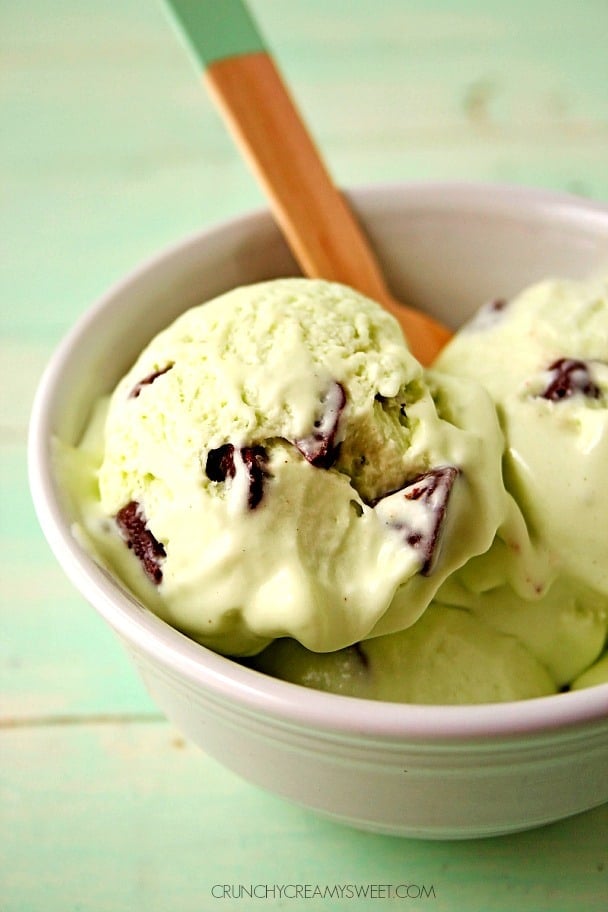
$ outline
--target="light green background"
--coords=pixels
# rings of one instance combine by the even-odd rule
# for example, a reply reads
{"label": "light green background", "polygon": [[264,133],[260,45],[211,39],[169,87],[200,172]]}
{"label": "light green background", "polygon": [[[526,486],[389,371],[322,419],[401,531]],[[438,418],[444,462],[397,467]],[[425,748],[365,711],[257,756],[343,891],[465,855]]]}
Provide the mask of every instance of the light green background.
{"label": "light green background", "polygon": [[[114,637],[65,580],[37,529],[26,487],[25,438],[31,396],[43,365],[62,334],[98,295],[147,254],[193,230],[262,204],[262,195],[241,162],[159,0],[0,0],[2,225],[0,230],[1,394],[0,781],[0,912],[170,910],[395,908],[468,912],[598,912],[608,906],[608,806],[535,832],[482,842],[434,843],[380,837],[335,826],[240,781],[181,738],[156,711]],[[499,0],[256,0],[250,4],[339,183],[343,185],[391,180],[469,179],[530,184],[608,200],[608,3],[604,0],[503,2]],[[210,891],[214,884],[404,884],[435,889],[431,899],[369,900],[216,900]]]}

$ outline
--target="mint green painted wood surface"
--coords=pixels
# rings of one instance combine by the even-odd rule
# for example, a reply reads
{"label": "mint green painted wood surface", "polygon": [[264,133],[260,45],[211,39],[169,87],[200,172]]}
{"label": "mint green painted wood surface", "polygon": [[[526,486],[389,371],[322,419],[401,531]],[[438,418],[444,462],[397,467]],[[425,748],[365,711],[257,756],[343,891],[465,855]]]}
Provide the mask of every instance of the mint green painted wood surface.
{"label": "mint green painted wood surface", "polygon": [[[262,196],[231,144],[159,0],[30,0],[26,3],[0,2],[1,209],[0,258],[1,353],[0,608],[0,912],[144,910],[398,908],[467,912],[598,912],[608,906],[608,806],[532,833],[474,843],[440,844],[385,838],[343,829],[248,786],[181,739],[156,710],[112,634],[65,580],[39,533],[27,493],[24,457],[27,416],[38,376],[55,343],[89,303],[139,260],[186,233],[263,203]],[[480,179],[532,184],[608,200],[608,4],[603,0],[581,0],[576,4],[490,0],[256,0],[250,5],[303,110],[338,182],[347,184],[399,179]],[[216,899],[211,892],[214,884],[410,884],[434,889],[434,896],[395,900]]]}

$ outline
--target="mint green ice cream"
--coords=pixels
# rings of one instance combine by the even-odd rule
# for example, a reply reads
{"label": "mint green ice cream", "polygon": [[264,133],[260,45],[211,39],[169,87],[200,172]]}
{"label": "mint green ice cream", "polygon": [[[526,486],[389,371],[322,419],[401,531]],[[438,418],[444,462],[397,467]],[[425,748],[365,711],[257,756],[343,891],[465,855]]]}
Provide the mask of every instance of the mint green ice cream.
{"label": "mint green ice cream", "polygon": [[59,453],[67,481],[81,512],[76,534],[158,615],[204,645],[233,656],[255,654],[275,638],[290,637],[317,653],[338,650],[373,635],[405,629],[420,617],[444,580],[473,556],[486,551],[511,508],[501,477],[502,437],[490,399],[477,383],[425,373],[406,346],[397,322],[374,302],[341,285],[304,279],[283,279],[238,289],[188,311],[150,342],[110,397],[100,405],[79,448]]}
{"label": "mint green ice cream", "polygon": [[510,580],[523,595],[530,594],[529,587],[543,587],[558,574],[608,596],[608,281],[597,280],[588,282],[546,281],[536,284],[508,302],[495,302],[481,311],[474,320],[462,329],[436,360],[437,369],[480,382],[493,398],[505,437],[504,468],[505,483],[522,510],[536,552],[537,566],[528,579],[524,579],[516,552],[509,554],[506,562]]}
{"label": "mint green ice cream", "polygon": [[545,695],[571,686],[575,689],[608,681],[608,661],[604,651],[608,627],[608,283],[601,280],[588,282],[544,281],[526,290],[511,301],[497,300],[487,305],[454,338],[436,360],[433,371],[478,382],[491,394],[504,435],[503,474],[511,499],[510,509],[489,550],[472,558],[443,583],[430,607],[414,625],[395,635],[371,639],[332,657],[315,655],[286,640],[274,643],[256,661],[257,667],[294,682],[355,696],[425,703],[492,702]]}
{"label": "mint green ice cream", "polygon": [[456,336],[426,372],[408,350],[397,323],[376,304],[343,285],[303,279],[284,279],[241,288],[188,311],[150,342],[109,398],[100,401],[78,448],[58,446],[58,461],[79,516],[74,533],[151,611],[202,644],[294,683],[347,695],[402,702],[455,704],[527,699],[608,680],[605,650],[608,621],[608,289],[606,282],[543,281],[509,301],[492,301]]}
{"label": "mint green ice cream", "polygon": [[499,630],[515,635],[546,665],[559,687],[570,683],[595,662],[605,645],[608,626],[608,281],[601,279],[585,282],[549,280],[535,284],[509,302],[495,302],[482,310],[455,338],[436,361],[440,369],[481,382],[493,398],[506,441],[503,462],[504,481],[524,515],[531,545],[524,561],[518,548],[506,546],[498,538],[486,554],[474,559],[448,581],[440,594],[444,600],[467,608]]}
{"label": "mint green ice cream", "polygon": [[518,700],[555,693],[555,684],[547,669],[516,637],[501,633],[466,610],[447,606],[435,601],[412,626],[400,632],[372,638],[340,651],[324,654],[312,653],[292,639],[277,640],[255,658],[254,667],[263,672],[316,689],[369,699],[425,704],[466,704]]}

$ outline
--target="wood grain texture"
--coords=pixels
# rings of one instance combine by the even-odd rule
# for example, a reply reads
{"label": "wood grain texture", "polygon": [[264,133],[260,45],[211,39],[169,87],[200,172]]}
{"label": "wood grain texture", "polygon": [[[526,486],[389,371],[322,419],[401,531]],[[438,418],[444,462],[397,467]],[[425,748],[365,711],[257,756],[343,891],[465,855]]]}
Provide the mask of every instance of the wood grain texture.
{"label": "wood grain texture", "polygon": [[[467,912],[512,912],[519,909],[553,912],[605,912],[608,860],[605,834],[608,823],[608,806],[540,831],[487,840],[446,843],[400,839],[355,831],[322,819],[244,783],[186,742],[167,723],[141,723],[126,725],[40,726],[3,732],[3,850],[0,856],[0,908],[5,912],[58,909],[164,912],[168,909],[190,912],[218,909],[298,909],[396,908]],[[407,900],[280,900],[278,895],[254,901],[219,899],[213,885],[241,886],[313,885],[411,885],[428,894]]]}
{"label": "wood grain texture", "polygon": [[[31,398],[42,367],[59,338],[95,298],[142,258],[193,230],[262,204],[262,194],[241,160],[158,4],[142,0],[108,0],[104,4],[67,0],[0,4],[1,213],[0,250],[0,455],[0,561],[0,912],[244,909],[248,903],[215,900],[209,894],[211,883],[358,882],[435,884],[436,900],[405,902],[405,908],[463,912],[599,912],[608,906],[607,808],[529,834],[474,843],[436,844],[377,837],[335,826],[245,785],[181,739],[159,716],[112,634],[64,579],[39,532],[27,489],[24,446]],[[388,180],[473,179],[532,184],[608,200],[608,4],[602,0],[557,5],[551,0],[478,0],[251,0],[251,5],[339,186]],[[361,903],[331,901],[282,903],[277,898],[257,903],[262,908],[364,908]],[[372,908],[395,908],[395,902],[379,900]]]}

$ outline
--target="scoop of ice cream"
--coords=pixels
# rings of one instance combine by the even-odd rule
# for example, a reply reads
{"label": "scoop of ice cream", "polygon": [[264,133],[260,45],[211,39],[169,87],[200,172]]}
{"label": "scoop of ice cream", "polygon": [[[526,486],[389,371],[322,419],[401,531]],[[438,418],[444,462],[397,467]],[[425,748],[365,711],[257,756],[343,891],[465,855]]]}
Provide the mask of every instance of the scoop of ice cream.
{"label": "scoop of ice cream", "polygon": [[468,609],[473,615],[498,632],[515,637],[548,671],[557,688],[566,686],[596,660],[604,646],[608,629],[608,601],[604,595],[570,578],[558,577],[543,593],[532,599],[522,599],[509,584],[491,586],[492,574],[488,573],[488,563],[497,563],[504,547],[497,543],[487,554],[471,561],[446,581],[439,591],[438,598],[450,605]]}
{"label": "scoop of ice cream", "polygon": [[572,682],[571,689],[577,690],[608,683],[608,652],[605,652],[596,662],[582,673]]}
{"label": "scoop of ice cream", "polygon": [[98,489],[91,483],[89,471],[72,471],[73,484],[82,488],[83,528],[105,560],[161,617],[204,644],[233,656],[255,653],[276,637],[293,637],[314,651],[336,650],[376,633],[406,628],[419,617],[446,576],[489,546],[508,509],[500,468],[503,440],[488,394],[471,381],[431,374],[427,378],[405,345],[398,324],[376,304],[340,284],[288,278],[239,289],[185,313],[150,343],[112,394],[104,424],[95,421],[77,453],[65,455],[67,462],[86,457],[87,467],[97,464]]}
{"label": "scoop of ice cream", "polygon": [[520,594],[535,598],[558,574],[608,596],[608,486],[605,479],[608,462],[608,281],[546,281],[533,286],[509,302],[496,301],[484,308],[470,324],[462,329],[436,360],[438,369],[480,381],[493,398],[505,436],[504,481],[523,513],[537,559],[535,567],[521,565],[517,539],[511,539],[511,548],[501,556],[503,581],[506,577]]}
{"label": "scoop of ice cream", "polygon": [[[283,678],[323,690],[394,701],[441,703],[485,702],[538,696],[569,687],[585,687],[608,680],[605,648],[608,625],[608,566],[607,539],[608,489],[605,482],[608,457],[608,288],[605,283],[543,282],[527,290],[511,302],[497,301],[486,307],[456,336],[434,365],[445,394],[446,373],[480,382],[491,394],[505,436],[504,474],[509,496],[508,509],[489,550],[469,560],[445,580],[431,606],[410,629],[371,639],[330,655],[315,655],[291,640],[276,641],[257,658],[255,666]],[[461,398],[434,393],[439,408]]]}
{"label": "scoop of ice cream", "polygon": [[467,704],[510,701],[548,695],[556,692],[555,684],[545,668],[515,637],[499,632],[466,610],[448,607],[434,602],[414,625],[404,631],[371,639],[330,654],[319,654],[309,651],[292,639],[278,640],[256,657],[253,664],[259,670],[285,680],[316,689],[345,695],[385,701],[430,704]]}

